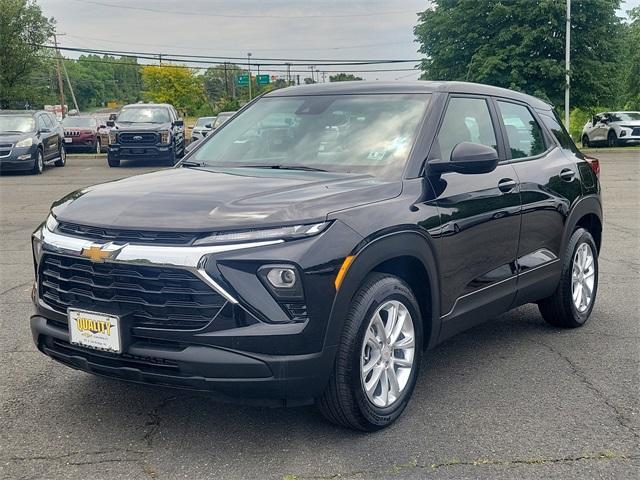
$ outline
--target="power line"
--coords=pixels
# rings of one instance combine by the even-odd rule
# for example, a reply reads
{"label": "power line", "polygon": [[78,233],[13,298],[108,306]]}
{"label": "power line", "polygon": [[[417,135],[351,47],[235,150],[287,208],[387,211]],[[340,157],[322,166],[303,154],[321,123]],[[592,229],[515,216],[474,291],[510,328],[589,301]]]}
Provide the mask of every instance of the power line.
{"label": "power line", "polygon": [[118,4],[118,5],[92,0],[73,0],[80,3],[96,5],[111,8],[132,10],[149,12],[161,14],[180,15],[203,17],[234,18],[241,19],[251,18],[260,19],[270,18],[271,19],[303,19],[326,18],[349,18],[368,17],[407,14],[415,14],[418,12],[412,11],[399,11],[369,12],[349,14],[307,15],[283,15],[261,14],[257,15],[237,14],[225,14],[211,13],[200,11],[190,11],[186,9],[178,11],[145,7]]}
{"label": "power line", "polygon": [[[124,57],[142,58],[156,60],[162,55],[164,60],[183,62],[188,61],[192,63],[211,63],[198,61],[201,59],[224,61],[245,61],[246,57],[200,55],[182,54],[173,54],[169,56],[161,52],[149,52],[122,50],[98,49],[93,49],[77,47],[68,47],[58,46],[59,50],[106,55],[116,55]],[[324,66],[347,65],[383,64],[406,63],[419,63],[421,59],[306,59],[277,58],[263,57],[254,57],[254,62],[259,63],[264,66],[281,64],[272,64],[264,62],[298,62],[294,64],[302,66],[312,66],[320,65]],[[49,45],[34,45],[43,48],[52,49],[56,47]]]}

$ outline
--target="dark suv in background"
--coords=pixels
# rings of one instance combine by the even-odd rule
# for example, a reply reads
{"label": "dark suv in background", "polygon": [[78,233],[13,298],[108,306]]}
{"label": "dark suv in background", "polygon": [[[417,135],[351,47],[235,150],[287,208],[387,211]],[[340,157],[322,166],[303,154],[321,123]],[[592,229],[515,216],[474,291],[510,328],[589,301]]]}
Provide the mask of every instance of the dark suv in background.
{"label": "dark suv in background", "polygon": [[164,162],[174,165],[176,161],[184,156],[185,150],[184,124],[174,107],[168,104],[134,104],[124,106],[118,113],[116,118],[107,122],[107,126],[111,127],[109,134],[108,163],[110,167],[119,167],[122,160],[143,160]]}
{"label": "dark suv in background", "polygon": [[54,114],[44,111],[0,111],[0,171],[20,171],[38,174],[43,172],[45,165],[50,164],[60,167],[64,166],[66,162],[66,153],[64,143],[64,134],[61,126]]}
{"label": "dark suv in background", "polygon": [[30,321],[37,348],[60,362],[85,371],[131,381],[213,391],[224,396],[294,405],[315,400],[329,420],[355,429],[376,430],[391,424],[408,405],[424,352],[461,331],[525,303],[536,302],[544,319],[554,327],[582,327],[594,308],[598,284],[598,258],[602,235],[602,212],[597,162],[583,158],[548,104],[536,98],[501,88],[457,82],[417,82],[413,83],[347,82],[286,88],[261,96],[197,145],[178,167],[78,190],[55,203],[47,220],[33,235],[36,313]]}

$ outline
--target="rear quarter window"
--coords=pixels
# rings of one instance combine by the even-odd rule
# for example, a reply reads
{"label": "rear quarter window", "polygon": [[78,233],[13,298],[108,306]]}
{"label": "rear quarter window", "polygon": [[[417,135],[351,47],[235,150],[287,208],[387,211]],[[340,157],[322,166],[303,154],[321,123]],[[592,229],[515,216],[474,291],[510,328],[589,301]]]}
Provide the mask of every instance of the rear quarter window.
{"label": "rear quarter window", "polygon": [[540,118],[546,127],[550,130],[562,148],[570,150],[575,153],[580,154],[580,152],[570,136],[556,115],[552,116],[546,113],[539,113]]}

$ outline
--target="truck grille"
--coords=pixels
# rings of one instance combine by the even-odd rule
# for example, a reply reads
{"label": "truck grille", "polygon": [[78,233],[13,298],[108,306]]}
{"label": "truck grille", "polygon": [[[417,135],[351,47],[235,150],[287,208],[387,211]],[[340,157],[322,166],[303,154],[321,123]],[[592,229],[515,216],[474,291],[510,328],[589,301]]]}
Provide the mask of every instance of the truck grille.
{"label": "truck grille", "polygon": [[116,229],[87,226],[65,222],[60,222],[57,228],[57,232],[67,235],[101,241],[135,242],[136,243],[166,245],[188,245],[196,238],[197,234],[185,232],[160,232]]}
{"label": "truck grille", "polygon": [[118,139],[120,144],[143,145],[152,145],[158,143],[158,138],[156,133],[149,132],[143,133],[136,133],[124,132],[118,134]]}
{"label": "truck grille", "polygon": [[39,289],[42,300],[58,312],[65,313],[69,307],[118,315],[122,318],[124,327],[142,327],[172,330],[192,330],[205,328],[225,304],[224,298],[191,272],[180,269],[112,263],[94,263],[86,259],[68,256],[45,254],[40,264]]}
{"label": "truck grille", "polygon": [[2,157],[9,156],[9,155],[11,152],[13,145],[9,143],[10,144],[0,144],[0,157]]}
{"label": "truck grille", "polygon": [[80,136],[80,131],[76,130],[65,130],[64,132],[64,136],[67,137],[71,137]]}

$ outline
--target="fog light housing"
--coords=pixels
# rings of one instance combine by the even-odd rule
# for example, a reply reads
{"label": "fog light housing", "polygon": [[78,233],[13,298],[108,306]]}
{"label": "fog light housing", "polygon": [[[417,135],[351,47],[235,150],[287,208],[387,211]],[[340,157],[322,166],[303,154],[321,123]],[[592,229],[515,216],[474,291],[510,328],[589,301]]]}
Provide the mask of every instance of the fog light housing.
{"label": "fog light housing", "polygon": [[261,280],[274,296],[278,300],[301,300],[303,296],[302,282],[298,271],[296,267],[292,265],[264,265],[258,270],[258,274]]}

